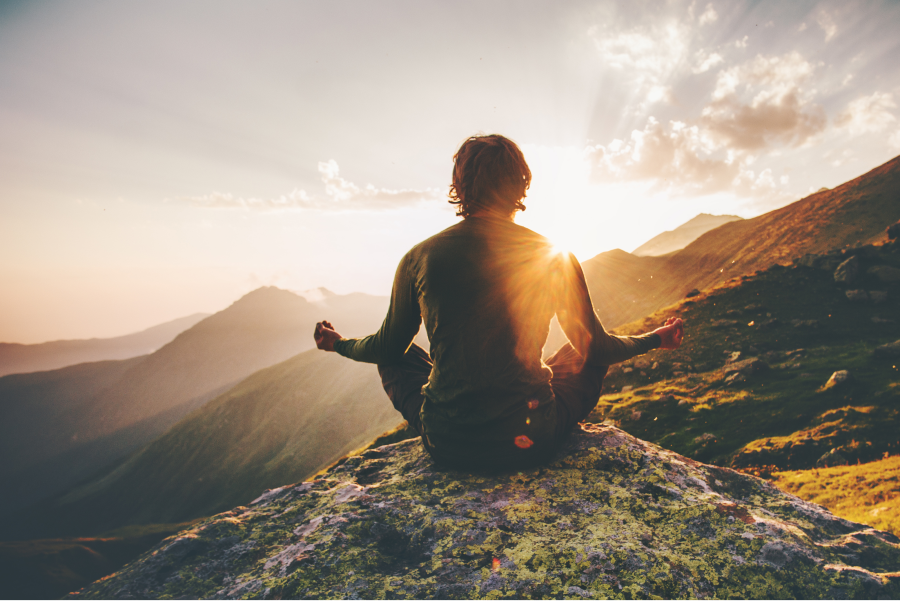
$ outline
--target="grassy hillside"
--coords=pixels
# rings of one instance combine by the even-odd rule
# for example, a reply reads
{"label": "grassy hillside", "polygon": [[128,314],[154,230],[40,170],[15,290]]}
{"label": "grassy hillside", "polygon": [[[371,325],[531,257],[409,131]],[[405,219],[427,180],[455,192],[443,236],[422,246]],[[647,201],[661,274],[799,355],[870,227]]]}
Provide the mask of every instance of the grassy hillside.
{"label": "grassy hillside", "polygon": [[130,524],[178,522],[209,515],[250,501],[266,489],[299,481],[402,421],[383,391],[374,365],[352,362],[336,354],[312,350],[258,372],[180,421],[175,427],[111,471],[24,515],[21,526],[34,536],[86,535]]}
{"label": "grassy hillside", "polygon": [[[65,489],[157,438],[184,416],[258,370],[275,364],[313,346],[312,333],[315,322],[323,319],[323,311],[350,336],[371,333],[381,324],[388,299],[359,294],[330,297],[321,303],[312,303],[293,293],[272,287],[258,289],[235,302],[228,308],[200,322],[151,355],[122,362],[104,362],[51,371],[0,377],[0,438],[5,460],[0,471],[0,483],[7,492],[0,500],[0,511],[20,507]],[[0,528],[0,537],[6,530],[6,525]]]}
{"label": "grassy hillside", "polygon": [[892,456],[877,461],[861,464],[808,470],[777,472],[772,475],[772,481],[781,489],[828,508],[834,513],[849,520],[865,524],[900,536],[900,456]]}
{"label": "grassy hillside", "polygon": [[693,289],[704,290],[734,277],[749,274],[776,264],[787,264],[807,254],[819,254],[838,249],[868,244],[884,239],[885,228],[900,219],[900,156],[869,172],[830,190],[823,190],[782,208],[751,219],[730,222],[704,234],[680,251],[663,257],[638,257],[619,250],[604,253],[584,262],[584,269],[600,318],[608,328],[623,325],[678,301]]}
{"label": "grassy hillside", "polygon": [[198,313],[161,324],[133,334],[106,339],[62,340],[33,344],[0,343],[0,376],[16,373],[26,373],[59,369],[66,366],[89,362],[126,359],[149,354],[171,341],[180,333],[191,327],[210,315],[203,313]]}
{"label": "grassy hillside", "polygon": [[[735,280],[626,327],[619,334],[650,330],[671,314],[686,320],[686,341],[677,352],[657,351],[614,367],[605,384],[605,394],[590,419],[596,421],[611,420],[630,433],[705,462],[765,472],[775,469],[809,469],[821,461],[869,461],[900,452],[900,359],[875,356],[876,347],[900,339],[900,282],[883,282],[867,270],[876,266],[900,267],[900,245],[896,243],[834,254],[786,267],[776,266],[760,274]],[[886,292],[886,301],[850,300],[833,276],[834,267],[852,255],[859,257],[860,275],[851,289]],[[838,370],[850,370],[851,380],[823,391],[830,376]]]}

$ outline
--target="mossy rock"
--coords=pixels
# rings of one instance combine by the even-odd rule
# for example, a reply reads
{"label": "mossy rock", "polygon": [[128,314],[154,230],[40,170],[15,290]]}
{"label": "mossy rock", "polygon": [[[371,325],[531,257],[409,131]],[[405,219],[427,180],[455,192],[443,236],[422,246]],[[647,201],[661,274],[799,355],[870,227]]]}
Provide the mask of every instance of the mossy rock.
{"label": "mossy rock", "polygon": [[900,598],[900,541],[893,535],[838,518],[823,508],[782,492],[766,481],[728,469],[702,464],[629,435],[614,427],[588,423],[576,431],[554,461],[544,467],[521,472],[491,475],[438,470],[416,439],[379,447],[346,459],[312,481],[268,491],[250,505],[211,518],[167,540],[119,572],[91,585],[75,596],[93,598],[675,598]]}

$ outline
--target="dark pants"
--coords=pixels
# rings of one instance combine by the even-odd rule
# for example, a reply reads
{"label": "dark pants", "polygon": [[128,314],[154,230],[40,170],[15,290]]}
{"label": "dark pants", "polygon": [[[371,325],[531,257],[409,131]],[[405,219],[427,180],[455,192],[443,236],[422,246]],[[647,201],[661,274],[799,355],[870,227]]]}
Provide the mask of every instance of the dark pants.
{"label": "dark pants", "polygon": [[[568,342],[545,362],[554,372],[550,383],[556,400],[557,420],[556,440],[558,444],[580,421],[586,418],[598,403],[604,378],[608,370],[607,366],[588,365]],[[423,431],[419,413],[423,403],[422,387],[427,383],[433,364],[427,352],[414,343],[407,351],[402,361],[397,364],[378,366],[384,389],[394,406],[421,436]]]}

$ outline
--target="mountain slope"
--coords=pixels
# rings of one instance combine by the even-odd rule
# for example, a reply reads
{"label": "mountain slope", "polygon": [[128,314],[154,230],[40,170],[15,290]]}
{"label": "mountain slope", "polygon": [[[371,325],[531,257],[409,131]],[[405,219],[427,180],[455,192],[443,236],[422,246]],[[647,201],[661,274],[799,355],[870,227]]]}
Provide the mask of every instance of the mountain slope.
{"label": "mountain slope", "polygon": [[600,317],[607,328],[612,328],[640,318],[681,299],[692,289],[705,289],[736,276],[753,273],[775,264],[786,264],[806,254],[816,254],[884,239],[884,228],[900,219],[900,156],[861,176],[830,190],[823,190],[794,203],[752,219],[730,222],[706,233],[683,249],[665,257],[637,257],[619,250],[603,253],[583,263],[585,274]]}
{"label": "mountain slope", "polygon": [[205,516],[251,500],[262,490],[303,479],[403,420],[383,392],[375,365],[352,362],[334,353],[311,350],[258,372],[180,421],[177,425],[110,472],[75,489],[35,513],[38,524],[30,531],[36,536],[93,533],[132,524],[177,522]]}
{"label": "mountain slope", "polygon": [[[677,351],[659,351],[613,366],[604,384],[604,394],[590,420],[617,424],[630,433],[701,461],[763,473],[778,469],[809,469],[838,462],[865,462],[900,452],[900,393],[897,356],[879,347],[900,340],[900,281],[889,279],[900,273],[900,242],[864,247],[806,259],[789,267],[775,266],[757,275],[743,277],[616,330],[621,335],[645,330],[668,314],[685,319],[685,341]],[[834,268],[854,255],[860,267],[856,277],[849,285],[835,282]],[[826,389],[825,385],[835,372],[849,370],[847,381]]]}
{"label": "mountain slope", "polygon": [[119,362],[94,363],[56,371],[0,377],[0,440],[6,457],[14,458],[0,465],[0,482],[10,494],[4,495],[0,509],[21,506],[66,488],[159,436],[184,416],[254,372],[284,360],[313,346],[312,331],[325,312],[349,336],[368,334],[377,328],[386,312],[387,298],[359,294],[328,298],[328,305],[311,303],[293,293],[275,288],[261,288],[243,297],[228,308],[200,322],[151,355]]}
{"label": "mountain slope", "polygon": [[78,340],[61,340],[35,344],[0,343],[0,376],[16,373],[26,373],[59,369],[66,366],[89,362],[126,359],[151,353],[171,341],[180,333],[188,329],[210,315],[203,313],[196,313],[189,316],[170,321],[133,334],[113,338]]}
{"label": "mountain slope", "polygon": [[631,253],[637,256],[661,256],[682,249],[703,234],[728,222],[741,220],[743,218],[732,215],[714,215],[702,213],[671,231],[665,231],[646,242]]}

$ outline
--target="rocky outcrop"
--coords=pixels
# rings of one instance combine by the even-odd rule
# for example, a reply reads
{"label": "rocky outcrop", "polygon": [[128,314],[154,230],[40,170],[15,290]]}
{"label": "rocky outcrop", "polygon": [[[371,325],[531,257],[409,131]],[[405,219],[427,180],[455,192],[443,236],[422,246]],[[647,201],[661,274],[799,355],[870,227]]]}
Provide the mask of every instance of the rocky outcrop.
{"label": "rocky outcrop", "polygon": [[88,587],[76,595],[93,598],[234,597],[267,598],[639,598],[662,597],[897,598],[900,593],[900,541],[892,535],[840,519],[818,506],[782,492],[767,482],[728,469],[704,465],[628,435],[614,427],[590,424],[575,432],[557,458],[546,467],[497,475],[438,471],[416,439],[383,446],[349,458],[309,482],[268,491],[250,504],[211,518],[167,540],[119,572]]}

